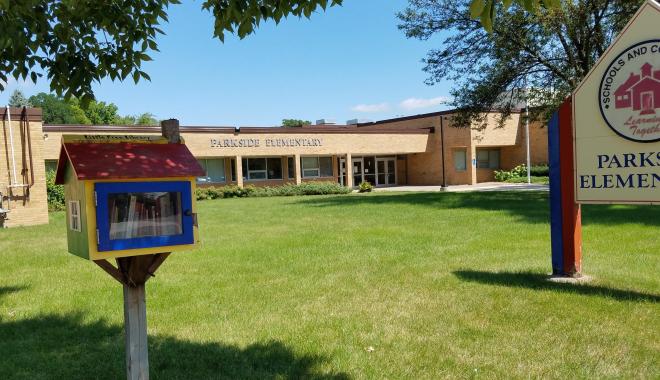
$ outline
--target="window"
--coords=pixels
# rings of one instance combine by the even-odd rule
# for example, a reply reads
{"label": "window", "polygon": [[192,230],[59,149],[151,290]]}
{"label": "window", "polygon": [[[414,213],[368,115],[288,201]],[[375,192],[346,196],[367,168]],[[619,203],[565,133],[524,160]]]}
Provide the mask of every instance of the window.
{"label": "window", "polygon": [[231,180],[232,182],[236,182],[236,160],[232,158],[230,161],[231,173]]}
{"label": "window", "polygon": [[500,149],[478,149],[477,152],[477,168],[496,169],[500,168]]}
{"label": "window", "polygon": [[466,169],[466,161],[467,157],[465,149],[460,149],[458,150],[454,150],[453,155],[454,164],[456,172],[457,171],[465,171]]}
{"label": "window", "polygon": [[332,157],[328,156],[326,157],[321,157],[319,158],[320,168],[320,173],[321,177],[331,177],[334,175],[333,170]]}
{"label": "window", "polygon": [[333,170],[332,157],[328,156],[322,157],[301,157],[302,177],[307,178],[330,177],[334,176]]}
{"label": "window", "polygon": [[274,158],[245,158],[242,160],[243,170],[243,176],[245,180],[255,180],[278,179],[282,179],[282,162],[280,157],[276,157]]}
{"label": "window", "polygon": [[69,208],[69,226],[70,230],[74,231],[81,232],[80,208],[80,204],[79,201],[68,201]]}
{"label": "window", "polygon": [[282,179],[282,160],[279,156],[274,158],[268,158],[267,161],[267,165],[268,179]]}
{"label": "window", "polygon": [[316,177],[320,177],[319,157],[301,157],[302,178]]}
{"label": "window", "polygon": [[295,179],[295,161],[294,157],[289,157],[287,158],[288,168],[288,178],[291,179]]}
{"label": "window", "polygon": [[226,181],[224,159],[199,159],[198,161],[206,173],[206,177],[199,177],[197,180],[198,183],[223,183]]}

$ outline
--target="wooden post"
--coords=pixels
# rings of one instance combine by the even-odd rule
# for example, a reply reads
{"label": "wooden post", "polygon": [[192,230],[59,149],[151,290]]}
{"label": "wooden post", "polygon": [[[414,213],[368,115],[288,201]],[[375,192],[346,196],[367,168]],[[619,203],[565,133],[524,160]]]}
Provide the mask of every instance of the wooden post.
{"label": "wooden post", "polygon": [[124,305],[125,337],[126,373],[127,380],[149,380],[149,375],[146,308],[146,303],[145,284],[135,286],[123,285]]}
{"label": "wooden post", "polygon": [[[158,253],[160,254],[117,258],[117,270],[108,263],[103,261],[96,263],[102,268],[123,284],[125,335],[126,375],[128,380],[149,380],[146,298],[145,283],[150,278],[169,255],[169,253]],[[176,144],[181,143],[179,125],[179,121],[175,119],[161,121],[161,128],[162,136],[168,139],[169,144]]]}

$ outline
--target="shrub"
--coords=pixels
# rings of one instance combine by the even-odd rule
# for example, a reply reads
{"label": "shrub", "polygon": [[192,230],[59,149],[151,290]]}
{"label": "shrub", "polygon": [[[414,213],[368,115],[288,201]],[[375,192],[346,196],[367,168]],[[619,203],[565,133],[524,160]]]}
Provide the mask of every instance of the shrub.
{"label": "shrub", "polygon": [[538,164],[536,165],[532,165],[530,168],[531,175],[534,176],[538,177],[549,176],[549,166],[546,164]]}
{"label": "shrub", "polygon": [[[494,173],[496,181],[503,182],[511,182],[519,178],[525,178],[526,182],[527,173],[527,169],[525,164],[517,166],[513,169],[509,171],[495,171]],[[549,176],[549,168],[547,164],[539,164],[530,167],[530,172],[532,177],[544,177]],[[523,182],[521,181],[515,181],[518,182]]]}
{"label": "shrub", "polygon": [[55,184],[55,171],[50,170],[46,174],[47,196],[47,200],[49,211],[60,211],[65,210],[65,199],[64,186]]}
{"label": "shrub", "polygon": [[280,196],[313,195],[344,194],[351,193],[351,190],[336,183],[332,182],[309,182],[298,185],[290,184],[273,187],[256,187],[253,185],[248,185],[243,188],[236,186],[208,187],[204,188],[198,188],[196,192],[196,200],[202,200],[223,198],[246,197],[267,197]]}
{"label": "shrub", "polygon": [[373,190],[373,185],[369,182],[365,182],[367,181],[360,183],[359,187],[358,188],[359,193],[370,192]]}

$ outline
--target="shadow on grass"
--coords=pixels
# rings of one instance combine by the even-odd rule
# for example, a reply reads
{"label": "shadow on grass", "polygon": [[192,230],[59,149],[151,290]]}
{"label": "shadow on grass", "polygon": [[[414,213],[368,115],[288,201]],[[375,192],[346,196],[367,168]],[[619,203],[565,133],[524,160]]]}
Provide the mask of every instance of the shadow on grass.
{"label": "shadow on grass", "polygon": [[589,296],[596,296],[610,298],[620,301],[651,302],[660,302],[660,296],[651,294],[642,293],[634,291],[611,288],[602,286],[594,286],[586,284],[575,284],[557,283],[548,281],[548,276],[541,274],[530,272],[496,272],[463,270],[452,272],[461,280],[491,285],[525,288],[537,290],[546,290],[563,292]]}
{"label": "shadow on grass", "polygon": [[[49,378],[72,379],[119,379],[125,377],[124,346],[123,328],[111,325],[103,321],[85,322],[81,315],[47,315],[35,318],[15,321],[0,320],[0,378],[23,379]],[[272,341],[241,347],[216,343],[197,343],[176,339],[171,337],[149,336],[149,356],[151,377],[157,379],[203,379],[216,378],[239,379],[245,378],[274,379],[349,379],[348,374],[320,372],[317,367],[328,361],[325,357],[313,355],[298,355],[280,342]]]}
{"label": "shadow on grass", "polygon": [[[524,222],[533,223],[549,223],[549,196],[547,192],[525,191],[526,192],[476,192],[454,193],[429,192],[423,193],[378,193],[305,199],[297,200],[296,203],[308,205],[314,207],[341,207],[361,205],[415,205],[439,209],[469,209],[489,211],[502,211],[521,218]],[[654,206],[600,205],[583,205],[582,221],[584,225],[594,224],[609,225],[633,222],[653,226],[660,226],[660,207]]]}
{"label": "shadow on grass", "polygon": [[27,289],[27,287],[25,286],[0,286],[0,297],[1,299],[4,295],[20,291]]}

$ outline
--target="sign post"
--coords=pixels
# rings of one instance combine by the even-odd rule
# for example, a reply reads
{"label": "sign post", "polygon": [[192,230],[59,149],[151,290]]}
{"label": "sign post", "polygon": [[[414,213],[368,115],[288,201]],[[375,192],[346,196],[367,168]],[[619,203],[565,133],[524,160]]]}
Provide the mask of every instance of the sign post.
{"label": "sign post", "polygon": [[660,204],[660,27],[660,3],[655,0],[646,0],[618,36],[551,120],[549,126],[549,146],[551,189],[551,226],[553,275],[579,277],[581,270],[581,223],[580,204]]}

